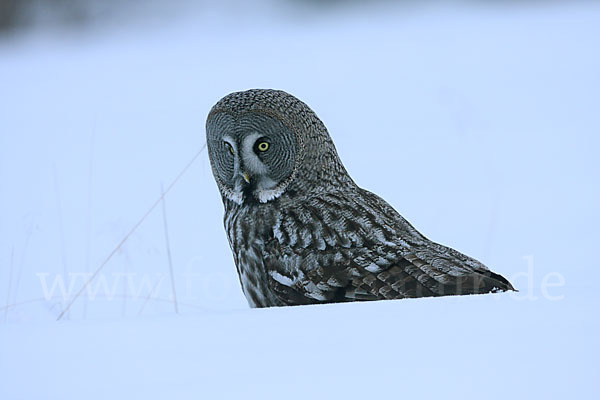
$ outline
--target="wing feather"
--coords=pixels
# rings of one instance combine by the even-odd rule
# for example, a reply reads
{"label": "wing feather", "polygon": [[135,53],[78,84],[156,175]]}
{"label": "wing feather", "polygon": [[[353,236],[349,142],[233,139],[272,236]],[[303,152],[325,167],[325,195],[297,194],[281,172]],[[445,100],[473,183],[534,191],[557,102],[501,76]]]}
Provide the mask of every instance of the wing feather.
{"label": "wing feather", "polygon": [[[508,281],[501,276],[490,271],[481,263],[454,250],[430,241],[420,234],[386,202],[370,192],[361,190],[361,202],[350,196],[328,195],[299,204],[294,204],[294,212],[277,220],[272,241],[266,247],[264,263],[271,278],[269,284],[276,295],[286,304],[307,304],[319,302],[330,302],[389,299],[484,293],[496,291],[514,290]],[[338,212],[344,208],[353,212]]]}

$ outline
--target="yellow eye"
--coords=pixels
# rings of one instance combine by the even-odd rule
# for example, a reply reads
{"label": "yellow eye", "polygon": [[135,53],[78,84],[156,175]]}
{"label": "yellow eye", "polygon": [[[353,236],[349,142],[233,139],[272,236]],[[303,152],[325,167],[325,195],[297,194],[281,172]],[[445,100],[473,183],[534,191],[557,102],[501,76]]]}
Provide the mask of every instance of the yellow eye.
{"label": "yellow eye", "polygon": [[234,150],[230,143],[226,142],[225,143],[225,144],[229,151],[232,155],[234,154]]}
{"label": "yellow eye", "polygon": [[265,141],[262,141],[258,143],[257,147],[259,151],[264,152],[268,150],[270,145],[269,143]]}

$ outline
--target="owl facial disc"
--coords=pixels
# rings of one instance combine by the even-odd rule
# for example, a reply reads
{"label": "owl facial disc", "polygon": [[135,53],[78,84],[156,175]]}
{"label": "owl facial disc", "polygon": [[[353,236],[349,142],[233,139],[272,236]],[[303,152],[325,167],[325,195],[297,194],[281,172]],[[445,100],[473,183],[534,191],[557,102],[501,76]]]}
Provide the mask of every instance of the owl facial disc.
{"label": "owl facial disc", "polygon": [[281,121],[275,117],[258,112],[247,112],[236,118],[227,113],[216,113],[210,116],[207,123],[207,137],[213,172],[223,195],[230,200],[239,204],[256,202],[265,203],[278,197],[285,191],[294,172],[296,157],[296,138],[294,133]]}

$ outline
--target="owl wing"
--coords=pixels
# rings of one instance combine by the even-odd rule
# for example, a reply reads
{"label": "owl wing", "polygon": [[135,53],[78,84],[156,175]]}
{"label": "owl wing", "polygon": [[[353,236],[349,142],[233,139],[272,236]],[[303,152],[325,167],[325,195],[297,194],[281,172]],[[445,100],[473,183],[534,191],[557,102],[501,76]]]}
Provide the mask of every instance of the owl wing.
{"label": "owl wing", "polygon": [[273,238],[266,246],[264,261],[270,288],[285,304],[293,305],[317,303],[406,298],[484,293],[514,289],[505,278],[492,272],[479,262],[454,250],[430,241],[419,233],[386,202],[370,192],[361,189],[353,196],[332,193],[296,205],[290,211],[281,213],[273,229]]}

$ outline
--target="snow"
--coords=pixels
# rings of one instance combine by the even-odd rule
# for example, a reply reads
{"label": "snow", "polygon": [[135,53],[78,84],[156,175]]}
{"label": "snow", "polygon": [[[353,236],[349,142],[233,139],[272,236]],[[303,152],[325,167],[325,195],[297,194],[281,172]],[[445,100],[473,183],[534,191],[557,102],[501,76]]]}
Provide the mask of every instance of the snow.
{"label": "snow", "polygon": [[[371,8],[354,6],[317,12],[308,6],[269,8],[266,1],[234,13],[230,7],[191,10],[183,15],[77,33],[46,30],[0,42],[0,378],[0,399],[143,398],[240,398],[375,397],[596,398],[600,393],[599,260],[594,256],[600,237],[600,162],[600,73],[600,5],[588,1],[530,5],[451,5],[438,3],[408,7],[383,2]],[[325,122],[351,175],[360,185],[384,197],[426,236],[473,256],[510,280],[520,292],[508,294],[250,310],[243,296],[222,225],[222,206],[204,150],[165,197],[165,214],[160,203],[116,252],[59,323],[55,319],[84,283],[158,199],[203,146],[205,116],[216,101],[229,92],[255,87],[283,88],[309,104]],[[179,314],[175,314],[164,223],[167,227]]]}
{"label": "snow", "polygon": [[500,294],[442,299],[427,299],[224,312],[209,312],[195,315],[148,317],[142,319],[78,321],[54,324],[10,324],[2,329],[2,343],[11,343],[3,350],[1,395],[3,399],[140,398],[156,399],[235,398],[297,399],[310,398],[372,398],[393,396],[413,398],[567,398],[579,395],[585,398],[595,398],[597,394],[599,345],[597,307],[590,304],[572,313],[573,302],[521,301]]}

